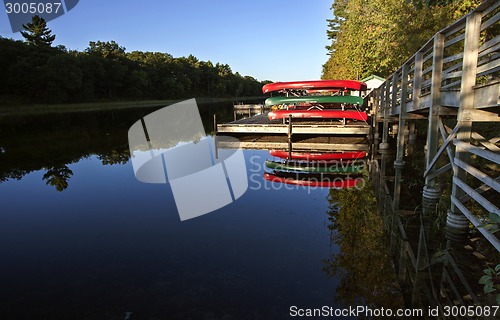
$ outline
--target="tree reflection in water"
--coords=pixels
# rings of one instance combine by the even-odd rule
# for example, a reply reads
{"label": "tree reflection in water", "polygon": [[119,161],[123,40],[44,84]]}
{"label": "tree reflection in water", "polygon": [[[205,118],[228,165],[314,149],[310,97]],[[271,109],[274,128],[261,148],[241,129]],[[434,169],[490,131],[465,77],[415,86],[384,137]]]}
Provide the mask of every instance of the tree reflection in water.
{"label": "tree reflection in water", "polygon": [[47,185],[50,185],[55,187],[57,191],[61,192],[68,188],[68,182],[72,175],[73,175],[73,171],[65,165],[57,167],[52,167],[44,174],[42,179],[45,180]]}
{"label": "tree reflection in water", "polygon": [[328,198],[329,203],[328,218],[330,222],[328,227],[331,231],[331,241],[340,247],[340,252],[324,260],[323,271],[330,276],[340,279],[340,283],[336,291],[335,301],[343,306],[366,306],[372,308],[389,308],[393,310],[403,307],[403,300],[393,268],[383,227],[383,222],[376,209],[376,200],[371,186],[360,189],[355,188],[338,190],[331,188]]}

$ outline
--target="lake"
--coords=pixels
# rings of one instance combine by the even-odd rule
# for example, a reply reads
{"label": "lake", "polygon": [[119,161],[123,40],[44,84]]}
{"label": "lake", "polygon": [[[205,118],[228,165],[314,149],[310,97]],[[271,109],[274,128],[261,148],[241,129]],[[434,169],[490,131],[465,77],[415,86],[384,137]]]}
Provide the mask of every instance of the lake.
{"label": "lake", "polygon": [[[281,184],[264,180],[265,160],[273,159],[268,150],[243,150],[248,177],[248,190],[239,199],[216,211],[185,221],[180,221],[170,185],[142,183],[136,179],[130,158],[127,136],[128,129],[140,118],[157,109],[133,108],[127,110],[29,116],[9,116],[0,119],[0,257],[0,318],[8,319],[290,319],[291,307],[306,309],[329,307],[340,309],[354,306],[401,307],[402,301],[386,246],[386,240],[370,187],[349,189],[311,188]],[[216,112],[220,122],[233,120],[232,104],[199,105],[207,134],[211,134],[212,115]]]}

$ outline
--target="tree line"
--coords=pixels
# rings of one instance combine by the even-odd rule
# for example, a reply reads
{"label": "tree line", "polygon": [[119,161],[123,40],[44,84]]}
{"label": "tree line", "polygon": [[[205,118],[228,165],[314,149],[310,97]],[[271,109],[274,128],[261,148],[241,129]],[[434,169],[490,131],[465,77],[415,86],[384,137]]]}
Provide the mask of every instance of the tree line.
{"label": "tree line", "polygon": [[406,1],[396,0],[334,0],[332,6],[333,18],[329,20],[327,34],[332,43],[327,48],[330,57],[323,67],[322,78],[327,79],[361,79],[375,74],[386,78],[408,59],[438,31],[476,7],[482,0],[410,0]]}
{"label": "tree line", "polygon": [[85,51],[68,50],[64,45],[52,46],[55,37],[47,27],[44,19],[34,16],[32,22],[24,26],[26,31],[21,32],[26,41],[18,41],[0,37],[0,104],[31,103],[71,103],[101,101],[159,99],[177,99],[197,96],[216,97],[261,96],[261,87],[265,82],[260,82],[252,77],[233,73],[229,65],[200,60],[192,55],[176,58],[167,53],[134,51],[130,52],[114,41],[91,41]]}

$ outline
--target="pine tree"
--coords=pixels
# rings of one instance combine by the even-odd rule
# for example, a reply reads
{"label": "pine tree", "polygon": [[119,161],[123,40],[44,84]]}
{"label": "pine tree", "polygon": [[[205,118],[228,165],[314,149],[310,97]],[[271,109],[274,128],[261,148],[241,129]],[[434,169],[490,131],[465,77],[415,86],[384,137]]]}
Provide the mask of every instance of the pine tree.
{"label": "pine tree", "polygon": [[21,31],[22,36],[26,39],[26,42],[30,45],[41,47],[50,47],[56,36],[52,34],[51,30],[47,28],[46,21],[42,18],[36,15],[32,17],[32,22],[22,26],[27,31]]}

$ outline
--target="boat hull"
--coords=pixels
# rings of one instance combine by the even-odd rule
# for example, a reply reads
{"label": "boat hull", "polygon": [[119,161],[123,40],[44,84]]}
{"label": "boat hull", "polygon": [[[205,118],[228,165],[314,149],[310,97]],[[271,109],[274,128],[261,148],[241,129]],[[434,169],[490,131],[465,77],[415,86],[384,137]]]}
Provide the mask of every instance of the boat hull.
{"label": "boat hull", "polygon": [[346,163],[342,162],[330,163],[331,164],[317,162],[315,163],[311,163],[289,162],[285,163],[277,162],[266,160],[265,164],[267,168],[275,170],[286,171],[292,171],[312,173],[336,173],[340,174],[353,173],[358,173],[362,172],[363,168],[363,163]]}
{"label": "boat hull", "polygon": [[332,180],[328,179],[323,180],[311,179],[296,179],[289,177],[284,177],[269,173],[264,173],[264,179],[268,181],[279,183],[310,187],[338,188],[338,189],[349,188],[355,187],[360,182],[361,178],[346,178],[344,179],[340,178],[336,178]]}
{"label": "boat hull", "polygon": [[324,104],[342,104],[359,105],[363,105],[364,101],[363,98],[356,96],[305,96],[291,97],[279,96],[277,97],[273,97],[266,99],[265,104],[266,107],[277,105],[303,104],[315,105]]}
{"label": "boat hull", "polygon": [[265,93],[282,90],[299,90],[322,89],[333,89],[348,90],[363,91],[367,90],[367,85],[363,82],[352,80],[314,80],[310,81],[305,81],[283,82],[277,82],[264,85],[261,92]]}
{"label": "boat hull", "polygon": [[326,109],[320,110],[314,109],[316,110],[278,110],[272,111],[268,113],[268,118],[271,120],[287,118],[290,116],[293,118],[313,118],[336,119],[349,119],[361,121],[366,121],[368,118],[367,114],[364,112],[353,110],[342,110]]}
{"label": "boat hull", "polygon": [[[361,159],[366,157],[367,153],[363,151],[354,151],[352,152],[324,153],[297,152],[291,152],[291,159],[295,160],[314,161],[332,161],[346,160]],[[271,156],[278,157],[284,159],[288,159],[290,155],[289,151],[281,150],[277,150],[273,149],[269,151]]]}

